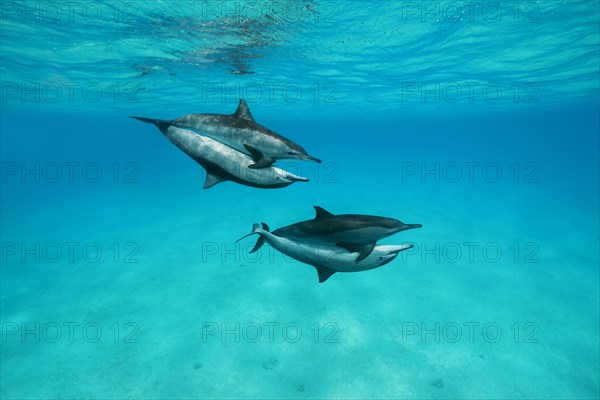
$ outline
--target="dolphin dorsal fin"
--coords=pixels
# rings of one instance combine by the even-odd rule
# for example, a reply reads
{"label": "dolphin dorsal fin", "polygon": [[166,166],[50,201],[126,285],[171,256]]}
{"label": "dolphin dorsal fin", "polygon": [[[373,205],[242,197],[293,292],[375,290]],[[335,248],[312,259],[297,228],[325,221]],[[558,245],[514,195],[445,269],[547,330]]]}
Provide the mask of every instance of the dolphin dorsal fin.
{"label": "dolphin dorsal fin", "polygon": [[335,215],[318,206],[314,206],[316,213],[315,219],[317,220],[334,216]]}
{"label": "dolphin dorsal fin", "polygon": [[251,114],[248,106],[244,99],[240,99],[238,107],[233,115],[234,115],[234,117],[243,119],[254,122],[254,119]]}

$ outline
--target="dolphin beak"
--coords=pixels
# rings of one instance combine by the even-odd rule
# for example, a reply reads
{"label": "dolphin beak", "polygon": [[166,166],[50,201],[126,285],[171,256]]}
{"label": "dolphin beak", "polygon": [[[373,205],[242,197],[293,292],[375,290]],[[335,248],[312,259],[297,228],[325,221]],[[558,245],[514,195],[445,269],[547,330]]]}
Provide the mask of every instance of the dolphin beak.
{"label": "dolphin beak", "polygon": [[420,224],[405,224],[399,228],[397,232],[399,232],[411,229],[420,228],[423,226]]}
{"label": "dolphin beak", "polygon": [[285,178],[292,182],[308,182],[309,180],[309,179],[304,177],[293,175],[289,175],[285,177]]}
{"label": "dolphin beak", "polygon": [[391,248],[385,250],[387,250],[388,251],[388,255],[392,255],[396,256],[402,251],[410,249],[414,247],[414,245],[412,244],[408,244],[406,245],[402,245],[392,246],[388,246]]}
{"label": "dolphin beak", "polygon": [[307,154],[302,156],[302,159],[307,160],[314,161],[318,163],[322,163],[322,160],[319,159],[311,156]]}
{"label": "dolphin beak", "polygon": [[381,263],[380,261],[379,267],[389,263],[395,259],[399,254],[402,251],[412,248],[414,244],[408,244],[406,245],[386,245],[378,246],[378,250],[386,252],[386,254],[380,257]]}

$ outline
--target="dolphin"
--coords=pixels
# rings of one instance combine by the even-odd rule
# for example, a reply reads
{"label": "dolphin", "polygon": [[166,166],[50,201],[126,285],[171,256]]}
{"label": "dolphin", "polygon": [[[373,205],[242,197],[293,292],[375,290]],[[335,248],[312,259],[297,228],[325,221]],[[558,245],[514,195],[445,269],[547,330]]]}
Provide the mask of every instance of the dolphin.
{"label": "dolphin", "polygon": [[207,136],[231,147],[243,153],[250,155],[254,161],[247,167],[255,169],[270,167],[278,159],[289,159],[312,160],[320,163],[322,161],[309,155],[301,146],[278,134],[262,126],[255,121],[251,114],[248,106],[244,100],[240,99],[239,104],[235,112],[231,115],[221,114],[188,114],[168,122],[177,127],[192,130],[202,135]]}
{"label": "dolphin", "polygon": [[272,166],[260,169],[251,169],[247,168],[253,161],[250,157],[231,148],[209,137],[202,136],[192,131],[176,127],[169,121],[151,119],[140,117],[132,117],[140,121],[155,124],[167,138],[180,149],[203,167],[207,173],[204,189],[210,188],[223,181],[233,181],[248,186],[260,188],[280,188],[290,185],[295,182],[305,182],[309,180]]}
{"label": "dolphin", "polygon": [[300,240],[331,243],[344,248],[350,252],[359,252],[356,263],[368,257],[375,247],[377,241],[402,231],[422,227],[422,224],[406,224],[396,219],[383,217],[355,214],[335,215],[318,206],[314,206],[316,215],[314,219],[296,223],[273,231],[274,235]]}
{"label": "dolphin", "polygon": [[323,283],[336,272],[355,272],[364,271],[380,267],[390,262],[397,257],[400,252],[412,248],[413,244],[405,245],[381,245],[375,246],[368,256],[359,262],[355,262],[356,254],[342,247],[325,243],[299,241],[277,235],[269,230],[267,224],[254,224],[251,233],[242,237],[238,241],[255,234],[260,236],[250,253],[256,252],[265,242],[269,243],[272,247],[286,255],[316,268],[318,275],[319,283]]}

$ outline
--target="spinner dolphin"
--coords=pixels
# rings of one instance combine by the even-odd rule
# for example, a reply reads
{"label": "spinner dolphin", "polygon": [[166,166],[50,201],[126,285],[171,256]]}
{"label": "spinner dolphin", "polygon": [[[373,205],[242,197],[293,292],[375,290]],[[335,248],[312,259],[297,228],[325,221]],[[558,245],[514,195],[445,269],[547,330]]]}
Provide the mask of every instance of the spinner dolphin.
{"label": "spinner dolphin", "polygon": [[300,241],[277,235],[269,231],[269,227],[263,222],[262,226],[255,223],[251,233],[237,240],[256,234],[260,236],[251,252],[255,252],[266,242],[279,251],[286,255],[316,268],[320,284],[337,272],[355,272],[364,271],[380,267],[394,260],[400,252],[412,248],[414,245],[379,245],[374,247],[370,253],[359,262],[356,262],[356,253],[339,246],[332,244]]}
{"label": "spinner dolphin", "polygon": [[357,262],[366,258],[375,247],[377,241],[402,231],[422,227],[422,224],[406,224],[396,219],[384,217],[356,214],[345,214],[335,215],[318,206],[314,206],[316,215],[314,219],[296,223],[273,231],[275,235],[303,241],[311,241],[332,243],[344,248],[351,252],[358,252]]}
{"label": "spinner dolphin", "polygon": [[277,159],[289,159],[312,160],[320,163],[321,160],[308,155],[304,148],[288,139],[262,126],[255,121],[246,102],[241,98],[234,114],[191,114],[185,115],[168,122],[176,127],[191,130],[218,141],[252,157],[254,162],[249,164],[249,168],[256,169],[270,167]]}
{"label": "spinner dolphin", "polygon": [[254,162],[249,156],[211,138],[200,135],[190,130],[176,127],[169,121],[157,120],[140,117],[131,117],[141,121],[156,125],[167,138],[180,149],[203,167],[207,173],[204,189],[208,189],[223,181],[233,181],[243,185],[260,188],[280,188],[290,185],[295,182],[307,182],[307,178],[295,175],[273,166],[259,169],[246,168]]}

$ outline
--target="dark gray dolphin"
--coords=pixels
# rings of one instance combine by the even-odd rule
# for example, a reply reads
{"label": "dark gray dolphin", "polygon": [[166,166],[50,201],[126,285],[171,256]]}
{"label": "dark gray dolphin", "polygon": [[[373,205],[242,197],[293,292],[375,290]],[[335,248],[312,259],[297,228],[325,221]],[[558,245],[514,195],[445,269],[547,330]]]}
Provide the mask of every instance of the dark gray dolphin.
{"label": "dark gray dolphin", "polygon": [[422,224],[406,224],[396,219],[376,216],[355,214],[335,215],[315,205],[316,215],[314,219],[300,222],[278,229],[272,232],[275,235],[297,240],[333,243],[346,249],[350,252],[359,252],[356,263],[367,257],[376,245],[377,241],[402,231],[422,227]]}
{"label": "dark gray dolphin", "polygon": [[232,115],[220,114],[188,114],[168,122],[177,127],[192,130],[202,135],[216,140],[252,157],[255,162],[250,164],[248,168],[267,168],[279,159],[292,159],[309,160],[320,162],[321,160],[308,155],[304,148],[284,137],[258,124],[253,118],[245,101],[241,98],[237,109]]}
{"label": "dark gray dolphin", "polygon": [[254,162],[249,156],[211,138],[200,135],[193,131],[176,127],[170,121],[156,120],[140,117],[131,117],[140,121],[155,124],[169,140],[204,168],[207,172],[204,188],[207,189],[223,181],[233,181],[243,185],[260,188],[279,188],[287,186],[299,181],[309,181],[306,178],[292,174],[273,166],[260,169],[249,169],[248,166]]}
{"label": "dark gray dolphin", "polygon": [[283,237],[270,232],[266,224],[262,222],[262,227],[258,224],[254,224],[252,232],[237,241],[256,233],[260,236],[251,252],[255,252],[266,242],[279,251],[286,255],[316,268],[320,284],[324,282],[336,272],[355,272],[364,271],[380,267],[394,260],[400,252],[412,248],[414,245],[378,245],[362,260],[356,263],[356,253],[330,243],[306,242]]}

